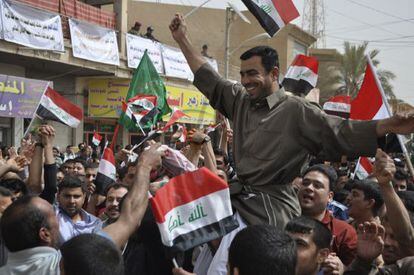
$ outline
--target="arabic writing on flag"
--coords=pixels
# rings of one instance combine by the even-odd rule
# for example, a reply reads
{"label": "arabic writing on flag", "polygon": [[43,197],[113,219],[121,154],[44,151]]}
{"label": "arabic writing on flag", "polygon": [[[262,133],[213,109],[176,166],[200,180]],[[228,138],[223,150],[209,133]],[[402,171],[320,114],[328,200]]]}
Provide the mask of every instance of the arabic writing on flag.
{"label": "arabic writing on flag", "polygon": [[300,54],[298,54],[288,69],[288,70],[282,82],[282,86],[288,91],[300,96],[308,94],[312,89],[316,87],[317,82],[318,78],[318,59]]}
{"label": "arabic writing on flag", "polygon": [[201,244],[220,237],[237,228],[239,223],[234,219],[231,205],[228,184],[206,168],[201,168],[193,172],[188,172],[172,178],[169,182],[157,191],[154,197],[150,198],[152,209],[161,234],[161,238],[164,245],[171,247],[173,251],[184,251]]}

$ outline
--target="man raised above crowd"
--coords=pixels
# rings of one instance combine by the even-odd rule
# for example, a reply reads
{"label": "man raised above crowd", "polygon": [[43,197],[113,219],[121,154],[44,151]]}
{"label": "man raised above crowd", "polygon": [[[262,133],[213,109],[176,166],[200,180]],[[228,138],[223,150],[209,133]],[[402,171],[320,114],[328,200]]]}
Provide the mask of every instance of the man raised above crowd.
{"label": "man raised above crowd", "polygon": [[301,98],[286,95],[284,90],[279,88],[279,65],[277,51],[267,46],[256,47],[245,52],[241,57],[241,85],[223,78],[209,66],[206,59],[192,45],[187,34],[187,27],[182,16],[177,14],[169,26],[173,37],[183,52],[194,75],[194,84],[209,100],[211,105],[232,121],[234,129],[233,150],[238,182],[231,185],[232,204],[244,219],[250,224],[269,223],[282,229],[291,218],[300,214],[300,207],[294,190],[290,183],[299,173],[309,154],[317,155],[326,160],[339,160],[343,154],[351,158],[359,156],[373,156],[377,147],[377,137],[381,137],[390,132],[402,134],[414,132],[414,116],[395,116],[381,121],[353,121],[327,115],[316,106]]}

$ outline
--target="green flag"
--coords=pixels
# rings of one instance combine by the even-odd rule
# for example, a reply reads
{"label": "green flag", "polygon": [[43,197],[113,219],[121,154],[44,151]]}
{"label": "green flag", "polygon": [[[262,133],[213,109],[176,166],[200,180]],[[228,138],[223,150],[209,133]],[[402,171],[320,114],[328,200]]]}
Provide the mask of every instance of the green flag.
{"label": "green flag", "polygon": [[[155,124],[165,115],[171,112],[170,106],[168,106],[165,86],[161,78],[155,68],[146,51],[145,52],[134,74],[130,83],[126,99],[126,102],[137,95],[153,95],[157,96],[157,111],[153,118],[148,121],[143,125],[141,124],[142,128],[148,128]],[[118,122],[130,130],[139,130],[138,125],[126,115],[123,111]]]}

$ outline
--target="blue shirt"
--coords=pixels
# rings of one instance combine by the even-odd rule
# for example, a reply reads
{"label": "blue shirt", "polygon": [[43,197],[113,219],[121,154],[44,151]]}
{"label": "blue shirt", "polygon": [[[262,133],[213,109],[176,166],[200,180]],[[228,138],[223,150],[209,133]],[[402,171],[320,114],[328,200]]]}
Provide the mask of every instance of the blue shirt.
{"label": "blue shirt", "polygon": [[59,207],[55,205],[54,209],[59,223],[59,244],[61,245],[65,242],[72,238],[81,234],[90,233],[97,233],[101,231],[102,227],[102,221],[98,218],[81,209],[80,212],[82,220],[74,223],[70,217]]}

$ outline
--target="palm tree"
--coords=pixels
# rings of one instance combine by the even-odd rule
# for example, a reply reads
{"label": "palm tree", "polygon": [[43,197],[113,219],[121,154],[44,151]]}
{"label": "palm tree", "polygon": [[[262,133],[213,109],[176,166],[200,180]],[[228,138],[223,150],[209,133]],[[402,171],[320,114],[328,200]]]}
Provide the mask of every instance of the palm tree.
{"label": "palm tree", "polygon": [[[345,94],[349,95],[353,98],[356,96],[360,88],[364,77],[367,61],[366,55],[368,43],[366,42],[360,45],[353,45],[348,42],[344,42],[344,54],[338,54],[335,58],[337,64],[328,66],[322,67],[319,73],[320,77],[320,82],[317,84],[321,91],[321,101],[337,94]],[[396,78],[395,74],[387,70],[377,70],[378,76],[384,90],[384,92],[388,99],[395,99],[396,97],[393,91],[393,87],[390,82],[392,80]],[[377,67],[381,63],[376,58],[379,53],[379,50],[374,49],[368,53],[374,66]]]}

